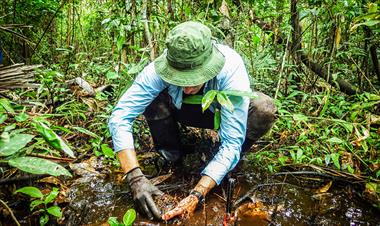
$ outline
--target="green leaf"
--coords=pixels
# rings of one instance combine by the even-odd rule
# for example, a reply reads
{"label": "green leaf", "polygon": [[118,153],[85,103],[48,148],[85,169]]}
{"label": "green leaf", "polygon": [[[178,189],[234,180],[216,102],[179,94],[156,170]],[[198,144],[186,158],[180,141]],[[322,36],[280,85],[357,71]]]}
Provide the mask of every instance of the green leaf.
{"label": "green leaf", "polygon": [[4,99],[0,99],[0,106],[2,106],[4,110],[8,112],[9,113],[15,114],[13,113],[15,113],[13,108],[12,108],[11,104],[7,99],[3,98]]}
{"label": "green leaf", "polygon": [[288,157],[286,156],[282,156],[278,158],[279,162],[280,162],[280,164],[284,166],[286,162],[288,159]]}
{"label": "green leaf", "polygon": [[379,23],[380,23],[380,20],[370,20],[365,22],[356,24],[355,25],[351,27],[351,31],[355,30],[357,27],[364,25],[364,26],[368,26],[370,27],[375,25]]}
{"label": "green leaf", "polygon": [[21,157],[17,158],[9,159],[8,164],[21,170],[29,173],[36,174],[48,174],[54,176],[58,176],[63,175],[71,177],[72,176],[69,171],[60,165],[54,162],[40,158],[32,157]]}
{"label": "green leaf", "polygon": [[116,217],[110,217],[107,222],[109,224],[111,225],[109,226],[125,226],[123,224],[119,223]]}
{"label": "green leaf", "polygon": [[111,80],[119,78],[119,76],[117,72],[112,71],[108,71],[106,74],[107,79]]}
{"label": "green leaf", "polygon": [[214,130],[218,130],[220,128],[221,118],[221,114],[219,109],[215,109],[214,118]]}
{"label": "green leaf", "polygon": [[19,114],[20,115],[15,116],[15,120],[18,122],[22,122],[26,121],[29,117],[26,113],[23,112]]}
{"label": "green leaf", "polygon": [[25,134],[16,134],[10,138],[8,142],[5,142],[0,140],[0,156],[7,156],[12,155],[16,153],[22,149],[24,147],[32,140],[34,136],[33,135]]}
{"label": "green leaf", "polygon": [[72,127],[72,128],[77,130],[78,131],[82,133],[90,136],[96,138],[100,138],[98,135],[84,128],[80,127]]}
{"label": "green leaf", "polygon": [[135,220],[136,218],[136,211],[134,209],[130,209],[124,214],[123,218],[123,222],[125,226],[131,226]]}
{"label": "green leaf", "polygon": [[331,137],[333,138],[328,139],[329,142],[335,144],[333,143],[337,144],[341,144],[345,142],[339,138],[335,137]]}
{"label": "green leaf", "polygon": [[336,168],[340,170],[341,166],[340,168],[339,157],[340,155],[337,153],[332,153],[331,156],[333,162]]}
{"label": "green leaf", "polygon": [[215,97],[218,92],[218,91],[215,90],[211,90],[209,91],[203,96],[202,101],[202,110],[203,112],[210,106],[213,101]]}
{"label": "green leaf", "polygon": [[118,51],[122,50],[123,45],[125,42],[125,37],[123,36],[119,36],[117,40],[117,49]]}
{"label": "green leaf", "polygon": [[30,205],[31,210],[32,212],[35,208],[36,207],[44,203],[42,200],[35,200],[31,202]]}
{"label": "green leaf", "polygon": [[297,156],[296,157],[298,163],[300,161],[302,156],[303,156],[303,150],[302,149],[298,149],[297,152]]}
{"label": "green leaf", "polygon": [[34,124],[37,130],[43,137],[48,144],[57,150],[65,152],[66,154],[73,158],[75,158],[75,156],[73,152],[61,138],[50,128],[43,123],[36,120]]}
{"label": "green leaf", "polygon": [[101,149],[103,153],[106,157],[113,158],[114,158],[115,155],[113,151],[108,145],[109,144],[102,144],[101,147]]}
{"label": "green leaf", "polygon": [[58,206],[54,206],[47,208],[47,212],[52,215],[58,218],[61,218],[62,216],[62,212],[60,207]]}
{"label": "green leaf", "polygon": [[19,189],[14,192],[17,193],[21,193],[31,196],[29,197],[39,198],[43,198],[43,194],[42,193],[38,188],[30,186],[31,187],[24,187]]}
{"label": "green leaf", "polygon": [[328,153],[328,155],[325,155],[325,163],[327,167],[330,163],[331,157]]}
{"label": "green leaf", "polygon": [[202,104],[202,100],[203,96],[201,95],[193,95],[189,96],[183,99],[182,102],[182,103],[189,104]]}
{"label": "green leaf", "polygon": [[111,18],[108,18],[104,19],[101,23],[102,25],[110,22],[111,20]]}
{"label": "green leaf", "polygon": [[232,103],[228,97],[225,93],[220,92],[218,93],[217,94],[217,99],[218,101],[222,106],[226,108],[231,112],[233,112],[234,108],[234,107]]}
{"label": "green leaf", "polygon": [[1,114],[0,117],[0,124],[4,123],[5,121],[8,117],[6,114]]}
{"label": "green leaf", "polygon": [[14,123],[10,125],[8,125],[4,128],[4,132],[8,132],[15,129],[16,128],[16,124]]}
{"label": "green leaf", "polygon": [[222,91],[220,92],[227,94],[225,95],[233,96],[248,97],[252,99],[256,98],[259,96],[256,93],[252,92],[245,91],[233,90],[225,90],[227,91]]}
{"label": "green leaf", "polygon": [[43,214],[45,215],[41,216],[39,220],[40,226],[43,226],[47,224],[49,220],[49,216],[47,214]]}
{"label": "green leaf", "polygon": [[51,202],[56,198],[59,193],[59,192],[58,188],[54,187],[50,193],[48,194],[50,195],[47,195],[44,201],[45,204],[47,204]]}
{"label": "green leaf", "polygon": [[293,117],[294,120],[297,121],[301,121],[305,122],[308,121],[308,117],[302,114],[294,114]]}

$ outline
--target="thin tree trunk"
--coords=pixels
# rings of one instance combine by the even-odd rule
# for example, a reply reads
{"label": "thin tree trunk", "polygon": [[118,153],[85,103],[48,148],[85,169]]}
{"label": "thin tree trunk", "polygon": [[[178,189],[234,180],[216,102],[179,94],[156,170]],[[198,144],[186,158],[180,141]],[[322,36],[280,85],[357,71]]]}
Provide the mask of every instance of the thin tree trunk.
{"label": "thin tree trunk", "polygon": [[377,75],[378,81],[380,84],[380,72],[379,61],[377,55],[377,49],[375,45],[373,45],[369,48],[370,52],[371,58],[373,64],[373,68],[376,75]]}
{"label": "thin tree trunk", "polygon": [[144,29],[145,39],[150,49],[150,59],[152,62],[155,58],[155,55],[154,48],[149,27],[147,16],[147,0],[143,0],[142,11],[141,19],[144,25]]}
{"label": "thin tree trunk", "polygon": [[291,0],[291,24],[293,29],[292,38],[292,45],[295,56],[312,71],[320,77],[327,81],[329,84],[338,88],[343,92],[349,95],[352,95],[358,92],[357,88],[353,86],[348,82],[342,79],[338,78],[333,80],[326,69],[322,67],[317,63],[312,61],[302,50],[301,45],[302,39],[301,35],[301,30],[299,22],[299,16],[297,10],[297,0]]}

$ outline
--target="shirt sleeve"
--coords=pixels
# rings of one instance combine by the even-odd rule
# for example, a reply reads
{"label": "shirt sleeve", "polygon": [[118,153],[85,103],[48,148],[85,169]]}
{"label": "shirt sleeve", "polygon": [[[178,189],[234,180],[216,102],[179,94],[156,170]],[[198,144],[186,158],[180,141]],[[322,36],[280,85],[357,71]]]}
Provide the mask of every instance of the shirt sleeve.
{"label": "shirt sleeve", "polygon": [[126,149],[134,149],[134,142],[132,134],[132,123],[137,116],[143,113],[145,109],[166,86],[165,82],[161,79],[155,71],[153,62],[151,63],[139,74],[131,86],[122,96],[118,102],[111,115],[109,120],[108,125],[112,138],[115,153],[116,152]]}
{"label": "shirt sleeve", "polygon": [[[221,123],[219,133],[221,141],[221,145],[218,152],[202,172],[202,175],[206,175],[210,177],[219,185],[226,174],[236,166],[240,158],[241,147],[245,139],[247,118],[249,103],[250,102],[248,97],[228,96],[234,105],[234,109],[232,112],[222,106],[221,111]],[[228,90],[251,91],[247,71],[240,56],[234,60],[232,64],[239,65],[232,70],[225,77],[225,79],[221,79],[219,86],[219,90]]]}

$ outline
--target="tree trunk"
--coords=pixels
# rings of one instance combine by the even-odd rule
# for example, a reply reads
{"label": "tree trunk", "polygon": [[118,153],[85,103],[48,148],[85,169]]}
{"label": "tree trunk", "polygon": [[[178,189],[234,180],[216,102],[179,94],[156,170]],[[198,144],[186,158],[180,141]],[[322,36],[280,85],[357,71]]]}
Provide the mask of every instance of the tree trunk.
{"label": "tree trunk", "polygon": [[348,82],[344,80],[339,78],[334,80],[329,74],[327,70],[319,65],[318,63],[312,61],[302,50],[301,44],[302,40],[301,33],[301,28],[299,22],[299,16],[297,10],[297,0],[291,0],[291,24],[293,29],[292,38],[292,46],[293,52],[297,59],[300,59],[303,64],[320,77],[327,81],[331,85],[338,88],[343,92],[349,95],[356,94],[358,90]]}
{"label": "tree trunk", "polygon": [[380,84],[380,70],[379,63],[377,55],[377,49],[375,45],[373,45],[369,48],[370,52],[371,58],[373,64],[373,68],[376,75],[377,75],[378,81]]}

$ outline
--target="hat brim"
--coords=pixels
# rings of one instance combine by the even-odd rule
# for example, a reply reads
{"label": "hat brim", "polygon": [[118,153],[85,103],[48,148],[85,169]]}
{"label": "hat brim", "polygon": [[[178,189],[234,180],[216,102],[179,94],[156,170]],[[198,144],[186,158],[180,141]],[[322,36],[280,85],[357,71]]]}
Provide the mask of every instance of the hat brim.
{"label": "hat brim", "polygon": [[187,69],[179,69],[172,67],[169,63],[166,58],[166,51],[161,55],[154,61],[155,69],[161,78],[166,82],[173,85],[184,87],[193,86],[197,86],[204,83],[213,78],[220,73],[223,67],[225,62],[225,58],[223,54],[219,51],[215,45],[213,45],[213,50],[211,54],[205,61],[202,65],[200,65],[195,68]]}

